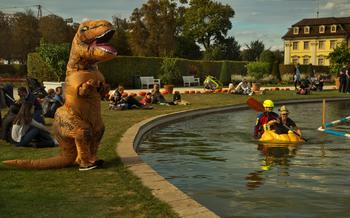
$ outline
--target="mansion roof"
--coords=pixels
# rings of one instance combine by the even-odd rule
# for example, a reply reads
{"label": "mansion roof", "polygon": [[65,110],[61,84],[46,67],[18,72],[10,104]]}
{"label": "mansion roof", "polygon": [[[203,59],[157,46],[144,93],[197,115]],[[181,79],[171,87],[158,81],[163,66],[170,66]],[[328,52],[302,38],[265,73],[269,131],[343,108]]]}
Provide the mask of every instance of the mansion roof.
{"label": "mansion roof", "polygon": [[[308,37],[341,36],[350,37],[350,17],[327,17],[325,18],[320,18],[304,19],[292,25],[292,27],[288,29],[288,32],[281,39],[290,39]],[[324,26],[324,32],[320,33],[319,26]],[[331,31],[331,28],[334,24],[336,27],[336,31]],[[294,28],[299,28],[297,35],[294,31]],[[306,28],[304,27],[309,27],[309,33],[305,32]]]}

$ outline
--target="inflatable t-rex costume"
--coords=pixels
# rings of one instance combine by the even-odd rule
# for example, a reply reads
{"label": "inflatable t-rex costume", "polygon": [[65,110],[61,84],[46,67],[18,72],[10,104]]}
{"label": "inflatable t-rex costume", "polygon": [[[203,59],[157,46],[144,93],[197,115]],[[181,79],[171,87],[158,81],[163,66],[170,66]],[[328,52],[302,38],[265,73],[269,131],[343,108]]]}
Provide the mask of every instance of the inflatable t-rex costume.
{"label": "inflatable t-rex costume", "polygon": [[65,104],[57,110],[53,126],[57,140],[61,150],[60,155],[51,158],[38,160],[11,160],[3,161],[4,164],[21,168],[39,169],[62,168],[73,164],[76,162],[82,167],[87,167],[93,165],[97,160],[97,149],[104,132],[104,126],[101,116],[101,96],[104,96],[109,89],[102,75],[97,68],[97,62],[109,60],[116,56],[116,50],[107,43],[111,38],[115,32],[108,21],[100,20],[88,21],[81,23],[72,43],[69,62],[67,68],[64,93],[65,93]]}

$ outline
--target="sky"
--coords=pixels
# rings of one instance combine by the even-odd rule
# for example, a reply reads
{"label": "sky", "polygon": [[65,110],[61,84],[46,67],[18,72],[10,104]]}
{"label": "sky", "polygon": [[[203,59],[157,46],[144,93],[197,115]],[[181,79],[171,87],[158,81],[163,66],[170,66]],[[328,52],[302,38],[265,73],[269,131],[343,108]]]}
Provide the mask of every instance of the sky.
{"label": "sky", "polygon": [[[222,3],[230,5],[235,10],[235,16],[231,19],[232,25],[232,29],[228,32],[228,36],[234,36],[243,49],[246,45],[255,40],[259,40],[264,42],[266,48],[273,50],[283,48],[283,42],[281,38],[287,31],[291,25],[305,18],[315,18],[318,10],[319,12],[319,17],[339,17],[350,16],[350,0],[215,0]],[[147,3],[147,0],[0,0],[0,10],[4,12],[23,12],[27,9],[31,9],[36,13],[37,9],[33,5],[43,5],[43,15],[47,15],[53,13],[64,18],[73,18],[74,22],[80,22],[87,19],[105,19],[111,21],[113,16],[124,18],[129,18],[132,12],[136,8],[141,8],[143,3]]]}

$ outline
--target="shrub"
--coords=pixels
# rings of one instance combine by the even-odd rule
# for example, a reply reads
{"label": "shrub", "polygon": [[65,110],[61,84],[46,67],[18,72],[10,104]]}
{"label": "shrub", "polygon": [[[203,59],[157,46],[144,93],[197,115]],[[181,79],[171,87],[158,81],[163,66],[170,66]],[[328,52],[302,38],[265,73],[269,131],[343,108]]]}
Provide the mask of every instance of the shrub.
{"label": "shrub", "polygon": [[63,79],[65,78],[66,67],[68,62],[69,56],[70,46],[68,43],[54,44],[47,43],[41,42],[39,47],[36,49],[39,54],[49,67],[56,77],[55,80],[59,82]]}
{"label": "shrub", "polygon": [[259,80],[263,78],[263,77],[269,73],[269,69],[270,67],[269,63],[263,62],[252,62],[247,65],[248,72],[248,76],[249,75],[253,77],[257,80]]}
{"label": "shrub", "polygon": [[27,57],[27,64],[28,76],[38,79],[40,81],[51,81],[55,80],[56,77],[54,75],[51,68],[49,67],[38,53],[29,53]]}
{"label": "shrub", "polygon": [[159,77],[162,83],[167,84],[178,84],[181,79],[181,73],[177,64],[177,59],[173,58],[164,58],[161,66],[160,71],[161,73]]}

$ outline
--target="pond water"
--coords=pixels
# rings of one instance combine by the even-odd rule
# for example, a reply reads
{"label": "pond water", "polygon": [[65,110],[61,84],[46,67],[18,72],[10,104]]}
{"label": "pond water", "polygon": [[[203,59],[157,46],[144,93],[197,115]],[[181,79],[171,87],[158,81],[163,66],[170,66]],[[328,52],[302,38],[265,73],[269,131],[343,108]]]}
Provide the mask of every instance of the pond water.
{"label": "pond water", "polygon": [[[316,130],[320,125],[322,113],[322,104],[307,104],[303,104],[287,106],[290,112],[290,116],[303,131],[303,136],[308,139],[307,143],[296,145],[286,145],[262,144],[255,141],[251,137],[257,113],[251,110],[247,110],[203,116],[189,120],[171,124],[156,130],[149,134],[140,146],[138,151],[142,159],[170,182],[199,202],[222,217],[350,217],[350,139],[325,134]],[[349,102],[339,102],[335,103],[327,103],[327,121],[332,121],[350,115]]]}

